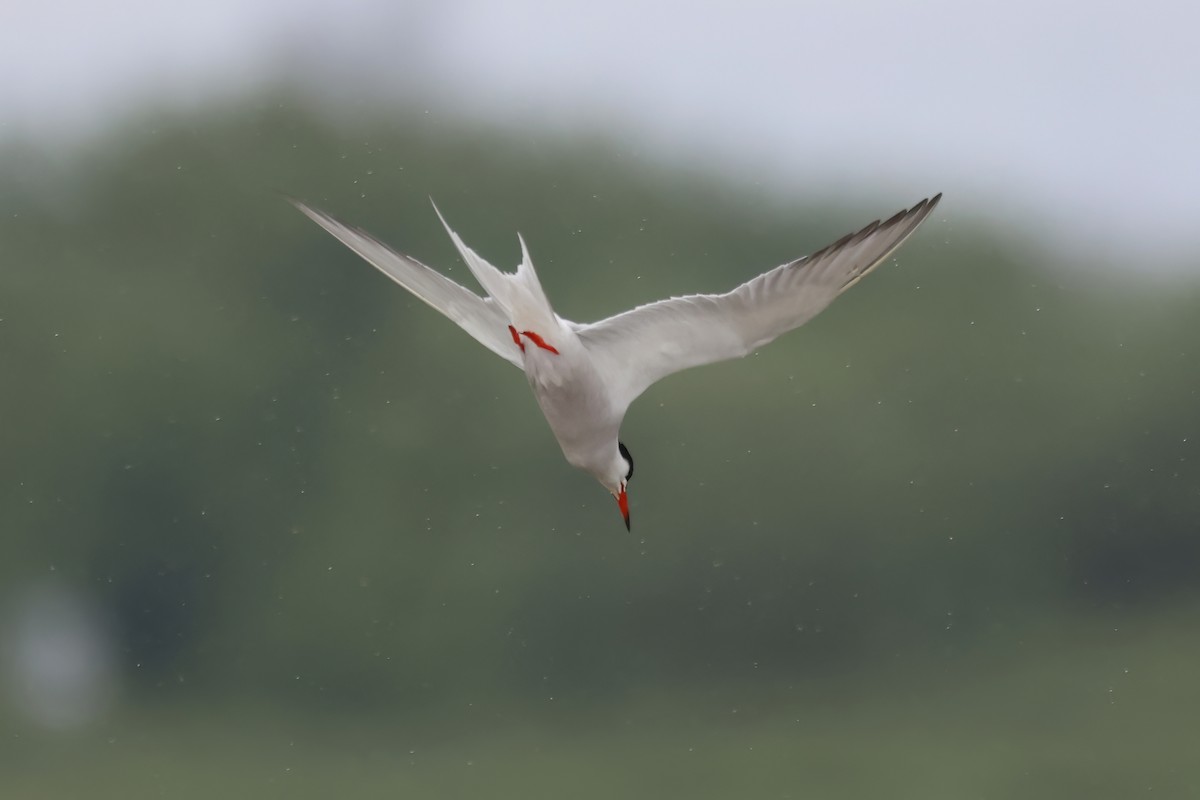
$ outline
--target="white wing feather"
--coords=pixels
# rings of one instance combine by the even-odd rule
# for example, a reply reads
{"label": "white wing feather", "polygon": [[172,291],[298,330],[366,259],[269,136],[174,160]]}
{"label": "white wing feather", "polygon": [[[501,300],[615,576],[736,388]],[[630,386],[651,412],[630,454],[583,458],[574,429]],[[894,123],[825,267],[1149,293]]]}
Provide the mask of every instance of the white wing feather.
{"label": "white wing feather", "polygon": [[[332,217],[301,202],[291,200],[298,209],[373,266],[430,306],[444,314],[487,348],[519,368],[523,368],[519,351],[514,347],[508,331],[509,320],[505,312],[494,299],[482,297],[410,257],[397,252],[365,232],[342,223]],[[467,261],[477,275],[491,266],[474,265]],[[458,248],[474,254],[451,232]]]}
{"label": "white wing feather", "polygon": [[677,297],[642,306],[598,322],[576,327],[578,336],[597,362],[597,366],[608,382],[614,407],[623,409],[651,385],[666,376],[688,368],[745,355],[813,318],[838,296],[884,261],[924,220],[940,200],[940,194],[882,222],[877,221],[815,253],[771,270],[724,294]]}

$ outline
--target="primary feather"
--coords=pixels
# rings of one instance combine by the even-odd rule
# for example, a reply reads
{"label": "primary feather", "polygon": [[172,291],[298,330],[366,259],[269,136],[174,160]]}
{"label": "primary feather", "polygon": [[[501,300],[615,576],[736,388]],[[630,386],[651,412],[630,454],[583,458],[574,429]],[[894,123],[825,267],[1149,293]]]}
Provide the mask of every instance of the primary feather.
{"label": "primary feather", "polygon": [[701,294],[672,298],[639,307],[577,329],[578,336],[592,354],[619,383],[611,388],[616,398],[627,404],[655,382],[679,370],[745,355],[813,318],[838,296],[886,260],[924,220],[940,200],[940,194],[882,222],[876,221],[815,253],[777,267],[723,294]]}

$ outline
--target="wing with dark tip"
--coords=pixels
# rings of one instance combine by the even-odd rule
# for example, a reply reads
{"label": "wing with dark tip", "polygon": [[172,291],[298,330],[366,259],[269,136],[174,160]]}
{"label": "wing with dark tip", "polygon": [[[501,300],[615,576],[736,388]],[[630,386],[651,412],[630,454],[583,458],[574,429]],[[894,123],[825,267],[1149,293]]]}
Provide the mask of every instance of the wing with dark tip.
{"label": "wing with dark tip", "polygon": [[623,409],[652,384],[666,376],[688,368],[745,355],[813,318],[838,296],[878,266],[915,231],[939,202],[940,194],[882,222],[877,221],[815,253],[769,271],[724,294],[677,297],[642,306],[595,323],[577,327],[577,335],[592,354],[611,391],[613,405]]}

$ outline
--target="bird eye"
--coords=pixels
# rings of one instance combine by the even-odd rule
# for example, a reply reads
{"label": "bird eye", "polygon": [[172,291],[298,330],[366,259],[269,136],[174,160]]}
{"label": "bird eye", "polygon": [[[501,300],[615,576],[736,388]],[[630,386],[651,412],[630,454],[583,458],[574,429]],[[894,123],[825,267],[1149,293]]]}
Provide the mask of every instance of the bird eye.
{"label": "bird eye", "polygon": [[619,450],[624,459],[629,463],[629,469],[625,477],[625,481],[629,481],[632,477],[634,470],[634,464],[633,459],[627,447],[620,441],[618,443]]}

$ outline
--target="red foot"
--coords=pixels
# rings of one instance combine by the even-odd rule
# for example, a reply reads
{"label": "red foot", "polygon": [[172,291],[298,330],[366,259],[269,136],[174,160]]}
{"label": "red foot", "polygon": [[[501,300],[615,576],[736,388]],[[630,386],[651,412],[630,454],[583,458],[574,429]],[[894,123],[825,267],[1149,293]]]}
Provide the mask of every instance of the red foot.
{"label": "red foot", "polygon": [[523,331],[523,335],[527,337],[538,347],[549,351],[557,355],[560,353],[552,346],[546,343],[539,334],[529,331]]}
{"label": "red foot", "polygon": [[528,338],[538,347],[558,355],[559,351],[555,348],[547,343],[539,334],[531,331],[524,331],[520,333],[511,325],[507,326],[514,341],[521,349],[523,353],[526,347],[520,338],[521,334]]}

